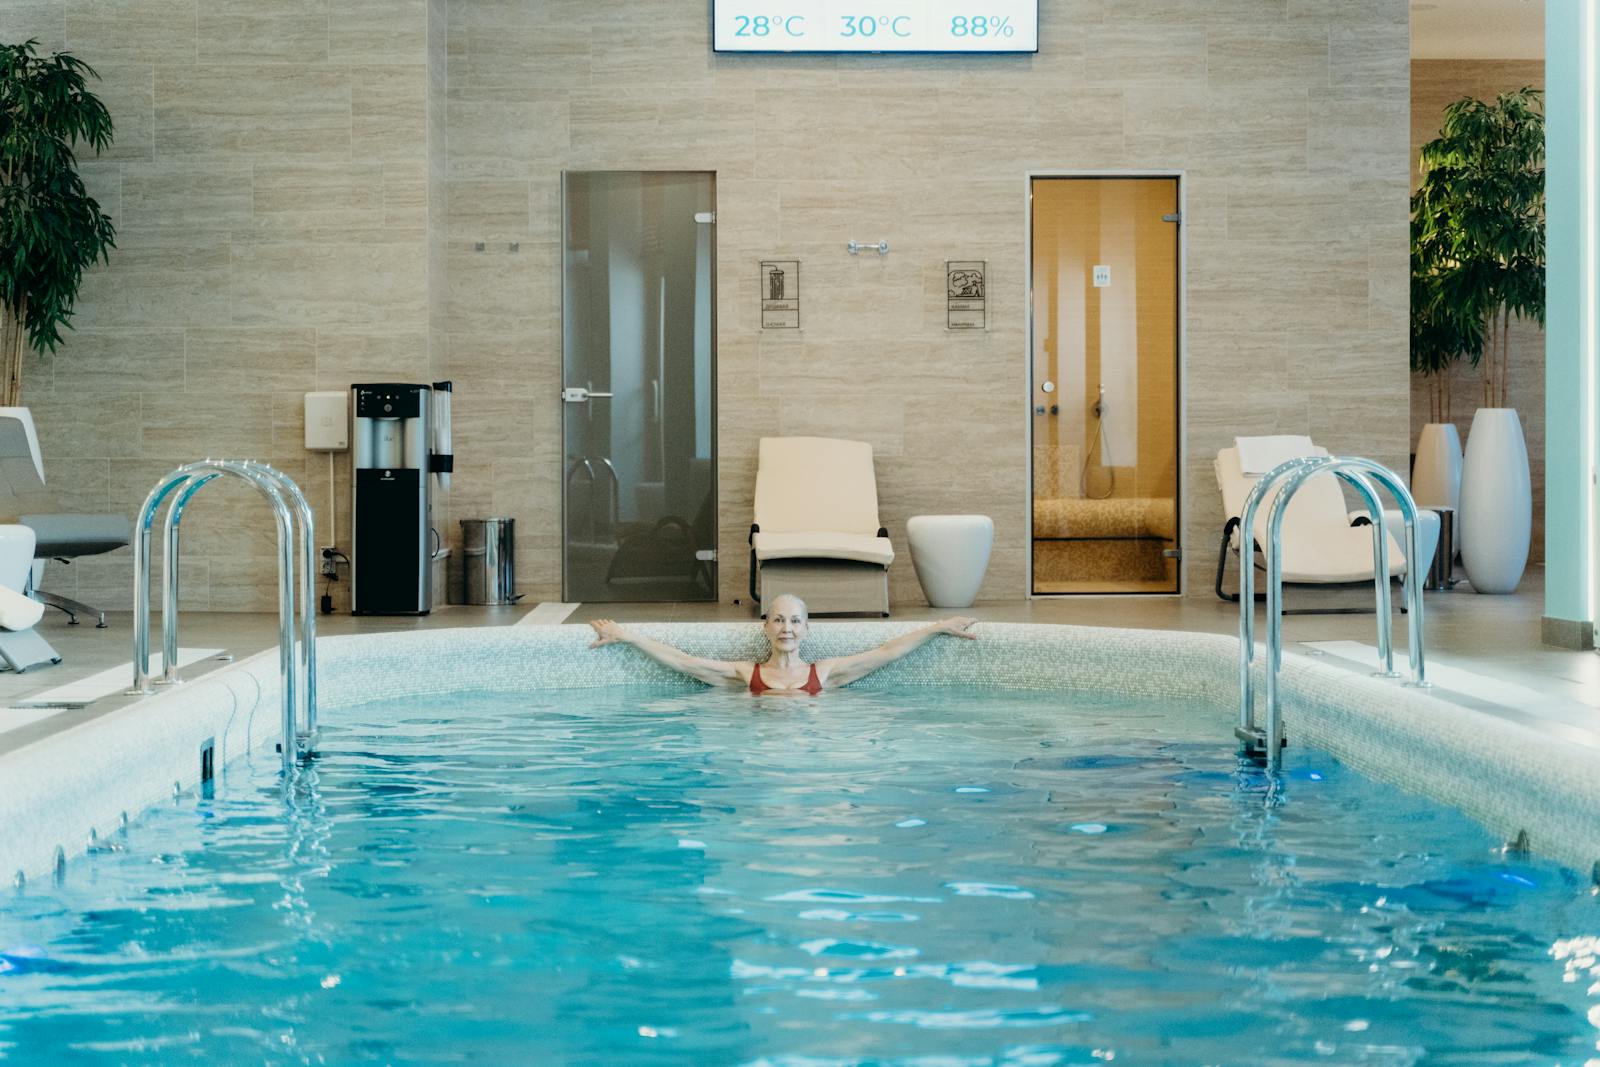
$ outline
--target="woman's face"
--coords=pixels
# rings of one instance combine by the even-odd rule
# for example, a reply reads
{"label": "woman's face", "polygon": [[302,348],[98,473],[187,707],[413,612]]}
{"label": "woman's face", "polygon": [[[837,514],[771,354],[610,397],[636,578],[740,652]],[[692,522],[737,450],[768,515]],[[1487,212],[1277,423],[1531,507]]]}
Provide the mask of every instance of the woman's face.
{"label": "woman's face", "polygon": [[805,605],[794,597],[780,597],[772,603],[763,629],[774,650],[780,652],[795,652],[806,635],[808,627]]}

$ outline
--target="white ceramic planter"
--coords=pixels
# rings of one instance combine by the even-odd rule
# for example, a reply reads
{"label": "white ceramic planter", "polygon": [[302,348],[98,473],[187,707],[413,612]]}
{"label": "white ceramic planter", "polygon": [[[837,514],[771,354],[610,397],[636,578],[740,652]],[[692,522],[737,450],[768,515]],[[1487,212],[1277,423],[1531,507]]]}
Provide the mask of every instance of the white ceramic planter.
{"label": "white ceramic planter", "polygon": [[[1413,498],[1419,507],[1447,507],[1459,513],[1463,455],[1458,428],[1452,423],[1430,423],[1423,428],[1418,439],[1411,485]],[[1459,555],[1462,542],[1461,530],[1457,527],[1454,531],[1454,552]]]}
{"label": "white ceramic planter", "polygon": [[1524,571],[1530,546],[1532,519],[1531,482],[1525,441],[1517,412],[1509,408],[1482,408],[1476,412],[1467,440],[1461,482],[1459,520],[1462,537],[1462,561],[1474,590],[1481,593],[1514,593]]}
{"label": "white ceramic planter", "polygon": [[977,594],[989,561],[993,538],[993,521],[986,515],[919,515],[908,519],[906,528],[914,569],[931,606],[942,608],[960,608],[970,606]]}

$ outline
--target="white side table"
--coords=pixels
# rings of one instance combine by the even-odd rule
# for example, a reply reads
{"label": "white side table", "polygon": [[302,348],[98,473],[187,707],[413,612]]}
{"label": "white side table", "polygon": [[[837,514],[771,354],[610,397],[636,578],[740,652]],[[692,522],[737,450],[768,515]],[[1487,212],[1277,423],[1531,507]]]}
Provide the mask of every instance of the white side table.
{"label": "white side table", "polygon": [[993,521],[987,515],[920,515],[909,518],[906,528],[914,569],[930,605],[942,608],[970,607],[976,597],[989,561],[993,539]]}

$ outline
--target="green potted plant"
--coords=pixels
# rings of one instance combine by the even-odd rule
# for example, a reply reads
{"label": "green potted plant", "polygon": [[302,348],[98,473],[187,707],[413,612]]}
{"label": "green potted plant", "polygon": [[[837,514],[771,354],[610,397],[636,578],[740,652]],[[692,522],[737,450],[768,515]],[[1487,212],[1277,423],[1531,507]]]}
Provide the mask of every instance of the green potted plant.
{"label": "green potted plant", "polygon": [[1479,592],[1513,592],[1525,568],[1531,532],[1532,505],[1526,446],[1516,411],[1509,405],[1508,348],[1511,317],[1544,324],[1544,124],[1540,91],[1526,88],[1501,95],[1492,103],[1465,97],[1446,108],[1440,136],[1421,148],[1422,179],[1412,199],[1412,367],[1435,378],[1436,418],[1448,417],[1448,370],[1463,357],[1480,370],[1484,402],[1474,416],[1461,469],[1458,528],[1467,575]]}
{"label": "green potted plant", "polygon": [[87,192],[77,169],[74,145],[85,144],[98,154],[112,142],[113,124],[107,108],[86,88],[86,77],[99,77],[89,65],[66,52],[39,57],[34,39],[19,45],[0,45],[0,376],[0,406],[19,405],[25,348],[54,351],[61,341],[61,327],[69,327],[83,271],[115,246],[113,224]]}

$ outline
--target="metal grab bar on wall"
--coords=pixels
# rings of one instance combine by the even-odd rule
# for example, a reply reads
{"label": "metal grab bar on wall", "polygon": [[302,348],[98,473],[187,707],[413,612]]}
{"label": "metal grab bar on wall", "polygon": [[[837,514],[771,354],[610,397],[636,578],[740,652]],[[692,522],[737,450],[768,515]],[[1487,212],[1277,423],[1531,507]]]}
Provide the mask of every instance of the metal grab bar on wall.
{"label": "metal grab bar on wall", "polygon": [[[594,460],[585,456],[574,461],[568,469],[565,481],[566,504],[570,522],[573,502],[575,476],[581,473],[586,475],[587,488],[586,505],[586,532],[588,543],[597,543],[601,533],[614,532],[620,513],[620,482],[614,466],[608,457],[600,457],[598,461],[606,474],[609,485],[609,515],[603,528],[596,523],[596,491],[598,484]],[[576,527],[568,527],[570,532],[577,533]]]}
{"label": "metal grab bar on wall", "polygon": [[1381,677],[1398,677],[1393,662],[1387,516],[1369,478],[1377,480],[1397,501],[1404,525],[1406,566],[1404,584],[1408,613],[1408,651],[1413,680],[1406,684],[1425,688],[1425,638],[1422,576],[1418,574],[1418,512],[1411,496],[1394,471],[1365,458],[1320,456],[1289,460],[1263,475],[1252,489],[1241,517],[1241,543],[1241,556],[1247,560],[1253,551],[1253,533],[1259,507],[1278,483],[1284,483],[1269,507],[1267,544],[1264,548],[1267,586],[1266,730],[1257,729],[1254,722],[1254,617],[1253,564],[1241,565],[1240,606],[1240,723],[1235,733],[1251,753],[1259,753],[1273,770],[1280,766],[1283,735],[1278,677],[1282,660],[1282,525],[1291,497],[1309,479],[1321,473],[1332,473],[1358,491],[1373,518],[1374,578]]}
{"label": "metal grab bar on wall", "polygon": [[[183,511],[198,489],[227,473],[255,486],[272,505],[278,532],[279,582],[279,651],[283,730],[282,751],[285,771],[292,770],[301,754],[311,746],[316,728],[314,574],[312,570],[315,538],[313,513],[300,490],[290,477],[261,462],[207,460],[177,467],[154,487],[144,502],[136,528],[134,648],[134,679],[131,694],[146,695],[153,692],[148,660],[150,631],[150,542],[154,516],[164,501],[182,486],[170,509],[164,526],[163,675],[155,684],[173,684],[181,681],[176,672],[178,587],[180,532]],[[299,679],[296,675],[294,620],[294,533],[298,533],[301,595]],[[297,705],[304,707],[304,734],[297,727]]]}

